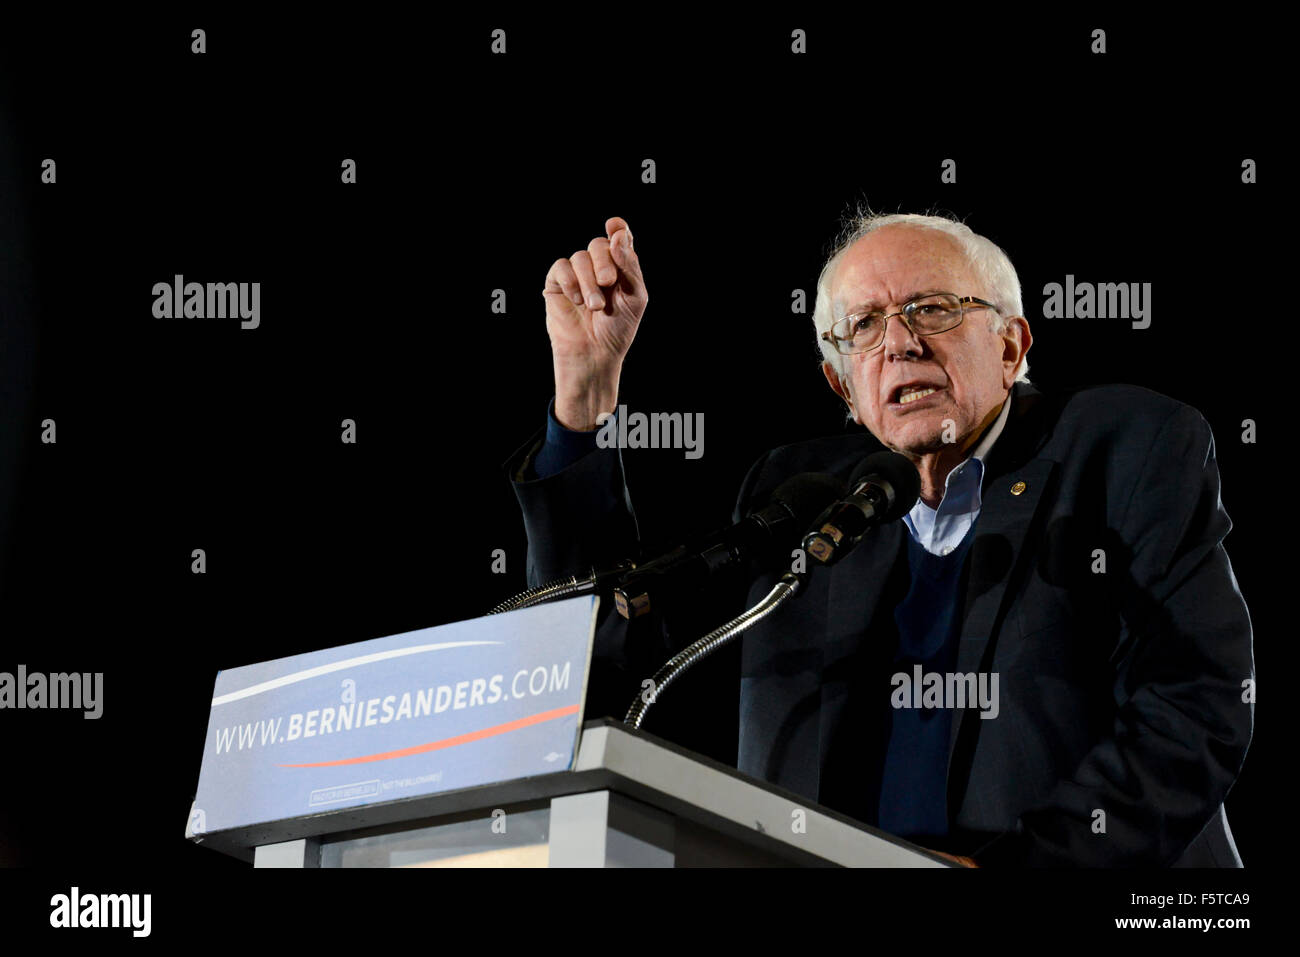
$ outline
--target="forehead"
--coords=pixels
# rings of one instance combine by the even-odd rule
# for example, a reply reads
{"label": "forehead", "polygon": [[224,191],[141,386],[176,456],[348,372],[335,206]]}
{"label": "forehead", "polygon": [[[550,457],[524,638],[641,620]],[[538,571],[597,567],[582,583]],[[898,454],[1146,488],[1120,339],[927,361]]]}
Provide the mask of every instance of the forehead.
{"label": "forehead", "polygon": [[843,254],[831,279],[831,299],[839,315],[850,309],[879,308],[891,304],[900,304],[915,294],[943,291],[964,295],[976,293],[974,289],[967,289],[974,281],[973,272],[956,238],[940,231],[896,224],[876,230],[856,242]]}

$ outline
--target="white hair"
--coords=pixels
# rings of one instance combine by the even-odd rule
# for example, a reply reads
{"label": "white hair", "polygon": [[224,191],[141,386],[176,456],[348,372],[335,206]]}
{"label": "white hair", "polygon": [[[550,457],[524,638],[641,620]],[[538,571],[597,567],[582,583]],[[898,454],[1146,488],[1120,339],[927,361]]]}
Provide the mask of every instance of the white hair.
{"label": "white hair", "polygon": [[[883,227],[900,224],[943,232],[956,240],[975,274],[985,287],[983,297],[997,304],[998,310],[988,310],[991,331],[998,334],[1004,331],[1011,317],[1023,315],[1020,283],[1014,267],[1004,251],[988,239],[974,232],[962,222],[944,216],[911,214],[877,214],[861,206],[844,228],[839,239],[822,269],[818,280],[816,301],[813,318],[822,355],[842,377],[846,374],[846,358],[820,335],[830,330],[835,318],[832,311],[830,280],[844,253],[855,243],[868,234]],[[1028,359],[1022,355],[1016,380],[1028,382]]]}

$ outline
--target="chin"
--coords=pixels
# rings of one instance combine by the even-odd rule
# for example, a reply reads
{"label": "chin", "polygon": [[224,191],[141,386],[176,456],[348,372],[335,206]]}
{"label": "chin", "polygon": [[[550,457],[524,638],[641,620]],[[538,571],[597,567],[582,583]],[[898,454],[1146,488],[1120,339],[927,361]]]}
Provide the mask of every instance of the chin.
{"label": "chin", "polygon": [[927,430],[908,429],[892,435],[886,443],[889,447],[905,454],[919,455],[937,452],[949,447],[950,443],[944,443],[941,429]]}

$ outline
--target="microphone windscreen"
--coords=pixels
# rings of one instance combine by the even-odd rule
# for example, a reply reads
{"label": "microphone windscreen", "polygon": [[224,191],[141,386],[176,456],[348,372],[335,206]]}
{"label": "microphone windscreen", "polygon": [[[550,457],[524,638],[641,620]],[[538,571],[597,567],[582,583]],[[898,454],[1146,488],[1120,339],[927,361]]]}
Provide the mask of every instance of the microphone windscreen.
{"label": "microphone windscreen", "polygon": [[849,488],[843,480],[826,473],[807,472],[794,475],[779,485],[772,493],[771,500],[783,504],[793,513],[795,525],[800,533],[820,515],[825,508],[846,495]]}
{"label": "microphone windscreen", "polygon": [[886,511],[881,517],[882,521],[888,522],[900,519],[914,508],[920,492],[920,477],[915,465],[902,454],[888,450],[882,450],[866,457],[855,469],[848,484],[849,490],[856,489],[861,482],[870,481],[877,485],[888,486],[891,492]]}

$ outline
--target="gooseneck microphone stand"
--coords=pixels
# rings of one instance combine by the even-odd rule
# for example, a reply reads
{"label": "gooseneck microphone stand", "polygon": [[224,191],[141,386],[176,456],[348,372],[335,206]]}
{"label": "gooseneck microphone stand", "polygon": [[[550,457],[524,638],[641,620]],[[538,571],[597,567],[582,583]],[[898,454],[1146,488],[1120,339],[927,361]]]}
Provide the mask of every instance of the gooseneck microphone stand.
{"label": "gooseneck microphone stand", "polygon": [[624,723],[637,730],[659,694],[689,668],[728,643],[774,612],[796,595],[806,582],[808,572],[786,572],[763,599],[737,617],[715,629],[687,647],[671,659],[650,679],[651,687],[637,697],[627,712]]}
{"label": "gooseneck microphone stand", "polygon": [[594,571],[590,574],[581,578],[575,575],[545,583],[514,596],[492,608],[485,614],[492,615],[520,609],[569,596],[583,593],[600,588],[609,581],[618,579],[635,568],[636,564],[628,559],[603,572]]}
{"label": "gooseneck microphone stand", "polygon": [[[821,565],[832,565],[854,548],[870,528],[883,521],[895,520],[914,506],[919,494],[919,476],[914,465],[898,452],[882,451],[867,457],[855,470],[849,484],[852,494],[828,506],[803,538],[802,551]],[[661,693],[687,669],[746,631],[797,595],[811,573],[806,569],[786,572],[767,595],[754,606],[687,647],[667,663],[650,679],[651,685],[634,700],[627,713],[624,724],[639,730],[650,707]]]}

